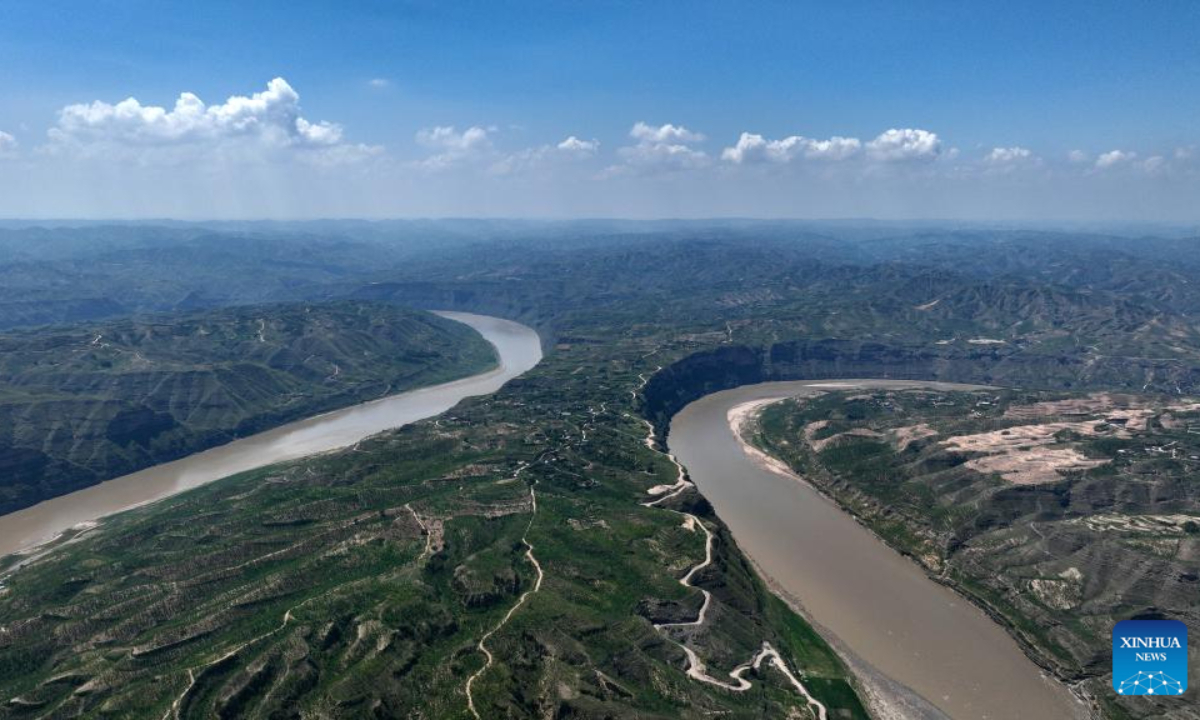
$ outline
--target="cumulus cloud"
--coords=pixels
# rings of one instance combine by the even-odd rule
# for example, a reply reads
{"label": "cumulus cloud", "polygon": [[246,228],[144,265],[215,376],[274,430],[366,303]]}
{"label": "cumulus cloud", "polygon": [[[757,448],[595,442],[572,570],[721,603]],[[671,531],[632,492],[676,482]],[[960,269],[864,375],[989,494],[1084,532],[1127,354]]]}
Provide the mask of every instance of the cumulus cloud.
{"label": "cumulus cloud", "polygon": [[1093,173],[1105,173],[1132,172],[1145,175],[1158,177],[1183,174],[1190,175],[1193,169],[1194,147],[1178,147],[1169,152],[1150,154],[1143,157],[1137,151],[1116,149],[1098,155],[1088,163],[1088,170]]}
{"label": "cumulus cloud", "polygon": [[455,126],[437,126],[420,130],[415,137],[419,144],[437,152],[420,163],[425,167],[433,169],[441,169],[476,159],[489,154],[492,148],[491,134],[495,129],[476,126],[472,126],[460,132]]}
{"label": "cumulus cloud", "polygon": [[508,175],[531,170],[558,162],[568,162],[585,160],[594,156],[598,150],[600,144],[598,140],[582,140],[573,135],[554,145],[547,144],[506,153],[499,153],[489,168],[490,173],[498,175]]}
{"label": "cumulus cloud", "polygon": [[0,131],[0,156],[5,155],[3,154],[14,152],[17,148],[19,144],[14,136],[4,131]]}
{"label": "cumulus cloud", "polygon": [[856,155],[863,145],[859,139],[835,136],[825,140],[819,140],[798,136],[791,136],[777,140],[767,140],[761,135],[743,132],[735,146],[725,148],[722,153],[722,159],[737,164],[761,162],[787,163],[799,158],[814,160],[841,160]]}
{"label": "cumulus cloud", "polygon": [[1033,158],[1032,151],[1026,148],[1017,146],[1011,147],[994,147],[985,157],[985,162],[994,165],[1005,165],[1027,161]]}
{"label": "cumulus cloud", "polygon": [[452,151],[468,151],[490,146],[489,129],[473,125],[460,133],[454,126],[437,126],[432,128],[422,129],[417,134],[417,141],[424,146]]}
{"label": "cumulus cloud", "polygon": [[268,83],[266,90],[249,96],[232,96],[225,103],[208,106],[194,93],[182,92],[172,109],[142,104],[132,96],[114,105],[101,101],[66,106],[60,113],[57,126],[49,130],[52,140],[70,143],[108,142],[129,145],[156,145],[206,142],[227,139],[253,138],[274,146],[332,146],[342,141],[341,126],[326,122],[311,122],[300,115],[299,94],[282,78],[275,78]]}
{"label": "cumulus cloud", "polygon": [[1091,161],[1090,156],[1084,151],[1076,149],[1069,152],[1067,157],[1069,162],[1076,164],[1085,164]]}
{"label": "cumulus cloud", "polygon": [[556,150],[576,156],[582,156],[584,157],[593,155],[598,151],[600,144],[598,140],[582,140],[573,135],[571,135],[556,145]]}
{"label": "cumulus cloud", "polygon": [[1138,156],[1135,152],[1116,149],[1102,154],[1098,156],[1095,162],[1095,167],[1100,170],[1113,168],[1125,165],[1133,161]]}
{"label": "cumulus cloud", "polygon": [[[1019,146],[1011,146],[1009,147],[994,147],[982,157],[982,163],[985,173],[993,175],[1005,175],[1043,166],[1043,160],[1027,148]],[[951,153],[947,153],[946,157],[952,157]]]}
{"label": "cumulus cloud", "polygon": [[652,168],[681,169],[697,168],[707,165],[708,157],[703,151],[696,150],[684,145],[659,143],[650,145],[639,145],[620,149],[620,154],[630,166],[648,169]]}
{"label": "cumulus cloud", "polygon": [[743,132],[734,146],[725,148],[721,156],[723,160],[735,164],[769,163],[784,164],[800,160],[815,161],[842,161],[864,155],[871,161],[879,163],[895,163],[929,161],[942,157],[954,157],[956,149],[944,150],[940,138],[934,133],[925,130],[909,128],[897,129],[893,128],[882,133],[868,142],[853,137],[833,136],[824,140],[795,135],[779,139],[770,139],[758,134]]}
{"label": "cumulus cloud", "polygon": [[102,101],[69,105],[60,110],[56,124],[48,130],[49,143],[39,149],[52,154],[99,158],[134,158],[142,164],[223,161],[245,162],[290,156],[317,164],[335,164],[358,161],[381,154],[383,148],[343,142],[343,127],[331,122],[309,120],[301,114],[299,95],[285,79],[277,77],[269,82],[265,90],[246,96],[236,95],[219,104],[209,105],[192,92],[182,92],[171,108],[144,104],[132,97],[113,104]]}
{"label": "cumulus cloud", "polygon": [[936,159],[941,153],[942,148],[940,139],[935,133],[920,129],[907,128],[899,129],[893,128],[884,132],[866,144],[867,154],[873,160],[884,162],[926,161]]}
{"label": "cumulus cloud", "polygon": [[582,160],[595,156],[600,146],[598,139],[587,140],[571,135],[556,144],[546,144],[509,151],[497,148],[493,140],[498,132],[496,127],[471,126],[461,131],[454,126],[437,126],[419,131],[416,136],[417,143],[435,152],[416,164],[426,169],[440,170],[456,167],[467,167],[494,175],[512,175],[557,163]]}
{"label": "cumulus cloud", "polygon": [[651,126],[639,120],[630,131],[630,136],[641,143],[654,144],[685,143],[694,143],[703,141],[706,137],[702,134],[693,132],[682,126],[677,126],[669,123],[656,127]]}
{"label": "cumulus cloud", "polygon": [[632,127],[629,136],[637,141],[634,145],[621,148],[617,151],[625,163],[623,168],[609,168],[609,174],[625,171],[647,172],[692,169],[707,166],[710,157],[703,151],[693,148],[692,144],[703,141],[705,136],[681,126],[666,124],[656,127],[640,121]]}

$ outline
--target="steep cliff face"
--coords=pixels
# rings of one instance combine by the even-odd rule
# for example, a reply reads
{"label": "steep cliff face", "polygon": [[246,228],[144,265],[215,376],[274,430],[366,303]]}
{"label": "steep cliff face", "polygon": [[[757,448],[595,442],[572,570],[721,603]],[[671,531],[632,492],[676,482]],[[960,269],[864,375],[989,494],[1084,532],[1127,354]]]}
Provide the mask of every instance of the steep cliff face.
{"label": "steep cliff face", "polygon": [[65,492],[175,458],[295,419],[413,387],[471,374],[495,362],[491,347],[471,329],[429,314],[364,302],[340,302],[223,310],[0,335],[0,512],[8,512]]}
{"label": "steep cliff face", "polygon": [[961,343],[954,345],[913,345],[851,340],[793,340],[762,347],[730,345],[694,353],[662,368],[650,378],[644,391],[647,415],[653,419],[659,432],[665,432],[671,416],[691,402],[710,393],[742,385],[770,381],[845,378],[877,378],[942,381],[1058,390],[1096,388],[1156,391],[1175,394],[1193,392],[1200,387],[1200,369],[1180,360],[1096,355],[1085,350],[1073,350],[1055,354],[1037,353],[1018,347]]}
{"label": "steep cliff face", "polygon": [[765,361],[767,355],[762,349],[742,346],[729,346],[692,354],[659,370],[649,380],[643,390],[646,414],[655,424],[658,431],[663,434],[672,416],[689,403],[708,394],[730,388],[774,379],[768,371]]}

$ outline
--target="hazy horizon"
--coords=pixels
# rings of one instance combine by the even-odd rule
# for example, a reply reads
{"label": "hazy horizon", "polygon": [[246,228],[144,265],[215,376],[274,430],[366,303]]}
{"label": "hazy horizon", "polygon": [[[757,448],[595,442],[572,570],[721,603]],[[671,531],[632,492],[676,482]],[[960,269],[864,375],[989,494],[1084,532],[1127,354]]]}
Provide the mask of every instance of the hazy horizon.
{"label": "hazy horizon", "polygon": [[952,229],[956,227],[975,229],[1009,229],[1052,232],[1065,232],[1086,230],[1110,232],[1117,235],[1138,231],[1200,233],[1200,221],[1166,221],[1122,219],[1101,220],[1075,219],[1022,219],[923,217],[895,218],[861,216],[835,217],[814,217],[709,215],[667,217],[603,216],[560,217],[556,216],[511,216],[465,215],[413,216],[351,216],[275,217],[257,216],[235,217],[40,217],[0,216],[0,228],[12,229],[42,227],[136,226],[307,225],[353,225],[487,223],[497,224],[562,225],[608,224],[659,225],[681,224],[719,227],[731,224],[775,224],[820,227],[898,227]]}

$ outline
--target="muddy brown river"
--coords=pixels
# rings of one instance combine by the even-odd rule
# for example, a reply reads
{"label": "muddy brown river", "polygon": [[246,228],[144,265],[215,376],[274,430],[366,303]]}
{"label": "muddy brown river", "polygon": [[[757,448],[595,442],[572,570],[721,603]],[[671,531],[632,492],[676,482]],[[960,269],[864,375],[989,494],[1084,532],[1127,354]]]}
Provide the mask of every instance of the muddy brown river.
{"label": "muddy brown river", "polygon": [[542,357],[539,336],[531,328],[508,320],[465,313],[442,312],[437,314],[472,326],[497,349],[500,362],[493,370],[444,384],[422,388],[301,420],[170,462],[91,486],[0,517],[0,557],[44,543],[74,526],[179,493],[227,476],[273,463],[351,445],[368,436],[439,414],[468,397],[492,393],[509,380],[532,368]]}
{"label": "muddy brown river", "polygon": [[[1045,677],[1000,627],[967,601],[928,579],[916,565],[895,553],[826,498],[802,482],[765,469],[742,451],[729,426],[728,411],[747,402],[813,393],[829,383],[793,382],[760,384],[714,394],[689,405],[672,420],[670,446],[746,552],[791,597],[849,659],[872,697],[891,710],[887,717],[907,718],[948,716],[956,720],[1084,717],[1085,709],[1063,686]],[[542,355],[538,334],[524,325],[492,317],[459,313],[441,313],[476,329],[497,348],[501,363],[495,370],[449,383],[411,391],[306,419],[53,499],[0,518],[0,556],[34,547],[69,529],[245,470],[350,445],[367,436],[444,412],[464,398],[490,393],[537,364]],[[850,387],[919,385],[884,381],[843,381]]]}
{"label": "muddy brown river", "polygon": [[772,472],[746,454],[736,440],[727,417],[731,409],[753,401],[810,394],[835,384],[846,388],[931,386],[938,384],[860,380],[766,383],[713,394],[690,404],[672,419],[669,446],[736,538],[739,545],[780,588],[801,604],[804,611],[850,659],[872,695],[893,707],[892,717],[927,717],[937,715],[913,709],[923,703],[897,708],[896,697],[914,692],[954,720],[1086,718],[1087,708],[1025,656],[1012,638],[976,606],[928,578],[916,564],[899,555],[816,490],[796,478]]}

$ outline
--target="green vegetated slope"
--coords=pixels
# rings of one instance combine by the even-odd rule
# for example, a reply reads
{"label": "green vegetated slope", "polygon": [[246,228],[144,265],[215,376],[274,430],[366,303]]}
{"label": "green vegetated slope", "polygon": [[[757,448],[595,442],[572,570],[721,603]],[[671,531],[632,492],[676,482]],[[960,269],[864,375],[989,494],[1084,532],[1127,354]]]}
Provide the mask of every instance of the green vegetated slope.
{"label": "green vegetated slope", "polygon": [[493,348],[469,327],[430,314],[378,304],[342,301],[333,303],[272,305],[0,333],[0,512],[8,512],[78,488],[127,473],[298,418],[410,388],[473,374],[495,363]]}
{"label": "green vegetated slope", "polygon": [[1062,677],[1081,681],[1115,716],[1175,716],[1180,699],[1117,697],[1111,690],[1109,654],[1113,624],[1129,617],[1178,619],[1193,627],[1200,623],[1200,481],[1200,403],[1185,398],[1111,393],[1071,394],[1002,390],[955,392],[924,389],[841,392],[766,407],[752,432],[754,440],[849,509],[892,546],[916,559],[932,576],[966,594],[1000,619],[1040,662]]}
{"label": "green vegetated slope", "polygon": [[[868,230],[839,234],[785,224],[683,225],[562,243],[466,243],[409,265],[302,286],[314,295],[489,312],[533,323],[554,346],[542,365],[492,398],[470,401],[446,417],[411,426],[358,449],[237,477],[119,517],[10,575],[0,599],[0,714],[261,717],[298,715],[470,717],[467,683],[481,717],[783,717],[810,712],[800,695],[769,662],[740,672],[752,687],[740,694],[688,677],[685,645],[721,680],[771,643],[819,700],[845,717],[863,716],[843,668],[813,632],[765,590],[703,499],[690,489],[658,508],[643,508],[649,488],[675,482],[675,469],[663,455],[645,446],[646,417],[663,437],[672,413],[703,393],[761,380],[848,376],[962,380],[1044,389],[1081,388],[1186,393],[1200,385],[1190,245],[1162,240],[1162,263],[1142,262],[1128,243],[1099,239],[1086,271],[1068,272],[1070,236]],[[1093,597],[1096,615],[1131,616],[1153,611],[1148,594]],[[1161,515],[1156,494],[1122,493],[1116,515]],[[655,630],[655,624],[693,621],[703,605],[702,588],[714,598],[702,624]],[[1162,716],[1154,705],[1107,707],[1109,715]],[[704,528],[714,535],[714,561],[680,584],[704,558]],[[1046,544],[1047,557],[1068,557],[1071,548]],[[1054,667],[1067,678],[1078,676],[1065,662]],[[1165,587],[1166,578],[1146,578],[1146,587]]]}
{"label": "green vegetated slope", "polygon": [[[465,402],[448,415],[382,436],[357,448],[238,476],[121,516],[6,578],[0,611],[0,717],[68,716],[187,717],[471,717],[465,686],[488,660],[477,646],[486,633],[512,617],[486,641],[494,662],[472,682],[472,699],[481,717],[703,718],[708,717],[813,717],[809,704],[769,661],[741,670],[749,689],[738,693],[687,677],[683,642],[695,651],[713,678],[734,685],[728,673],[752,661],[768,642],[833,717],[866,718],[842,664],[817,635],[764,587],[702,497],[688,491],[656,508],[642,506],[653,486],[675,483],[676,469],[663,453],[645,446],[646,424],[631,415],[646,355],[677,355],[695,345],[666,342],[656,333],[637,337],[581,336],[493,397]],[[685,588],[679,580],[705,559],[705,532],[676,511],[692,513],[714,537],[713,558]],[[693,621],[703,605],[702,588],[712,594],[703,625],[659,630],[653,624]]]}

